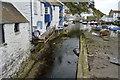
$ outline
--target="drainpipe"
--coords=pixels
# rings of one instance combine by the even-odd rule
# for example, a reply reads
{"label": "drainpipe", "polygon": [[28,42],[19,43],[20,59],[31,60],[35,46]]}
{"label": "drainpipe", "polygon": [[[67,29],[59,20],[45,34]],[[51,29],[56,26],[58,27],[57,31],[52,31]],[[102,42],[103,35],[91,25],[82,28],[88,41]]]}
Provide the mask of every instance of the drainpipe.
{"label": "drainpipe", "polygon": [[[32,27],[33,23],[33,19],[32,12],[33,12],[32,7],[32,0],[30,0],[30,8],[31,20],[31,36],[33,31],[33,25]],[[32,38],[32,40],[33,40],[33,39]]]}

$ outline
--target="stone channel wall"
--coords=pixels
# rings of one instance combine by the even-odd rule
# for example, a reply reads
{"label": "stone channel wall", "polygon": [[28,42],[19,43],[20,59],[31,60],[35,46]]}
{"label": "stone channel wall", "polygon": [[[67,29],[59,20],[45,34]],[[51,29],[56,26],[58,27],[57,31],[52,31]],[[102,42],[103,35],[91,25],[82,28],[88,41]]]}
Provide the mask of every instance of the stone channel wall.
{"label": "stone channel wall", "polygon": [[89,74],[88,65],[87,54],[86,41],[84,37],[83,36],[82,34],[80,37],[80,52],[78,62],[78,67],[77,74],[77,78],[78,80],[84,78],[89,78]]}

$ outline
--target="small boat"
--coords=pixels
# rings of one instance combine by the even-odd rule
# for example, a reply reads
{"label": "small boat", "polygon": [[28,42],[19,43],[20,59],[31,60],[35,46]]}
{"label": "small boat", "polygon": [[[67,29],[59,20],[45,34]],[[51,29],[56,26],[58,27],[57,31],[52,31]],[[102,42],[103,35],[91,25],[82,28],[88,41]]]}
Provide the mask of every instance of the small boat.
{"label": "small boat", "polygon": [[115,31],[120,30],[120,27],[113,25],[109,25],[108,27],[111,31]]}
{"label": "small boat", "polygon": [[80,52],[79,49],[79,48],[75,48],[73,51],[78,57]]}
{"label": "small boat", "polygon": [[100,32],[101,37],[102,36],[106,36],[110,35],[110,31],[106,29],[102,29]]}
{"label": "small boat", "polygon": [[85,21],[83,22],[81,23],[83,24],[87,24],[87,22]]}
{"label": "small boat", "polygon": [[65,28],[66,27],[70,24],[66,21],[64,23]]}
{"label": "small boat", "polygon": [[102,27],[92,27],[92,30],[97,31],[103,30],[102,29]]}

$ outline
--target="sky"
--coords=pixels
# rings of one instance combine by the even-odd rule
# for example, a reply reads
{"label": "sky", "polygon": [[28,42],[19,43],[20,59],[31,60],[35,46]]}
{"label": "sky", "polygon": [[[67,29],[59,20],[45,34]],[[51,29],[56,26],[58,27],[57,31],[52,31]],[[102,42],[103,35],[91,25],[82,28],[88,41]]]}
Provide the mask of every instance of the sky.
{"label": "sky", "polygon": [[104,13],[108,15],[110,10],[112,9],[113,10],[118,10],[118,3],[120,0],[94,0],[95,2],[95,7]]}

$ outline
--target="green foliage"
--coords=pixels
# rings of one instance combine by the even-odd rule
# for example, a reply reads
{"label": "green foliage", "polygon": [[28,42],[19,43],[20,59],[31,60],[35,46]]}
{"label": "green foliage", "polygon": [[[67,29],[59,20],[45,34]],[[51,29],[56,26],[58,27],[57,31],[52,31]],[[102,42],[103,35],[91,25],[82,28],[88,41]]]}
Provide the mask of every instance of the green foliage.
{"label": "green foliage", "polygon": [[82,2],[79,4],[74,2],[70,2],[68,3],[64,3],[70,10],[72,14],[77,14],[75,13],[80,14],[82,12],[89,12],[88,7],[88,3],[86,2]]}
{"label": "green foliage", "polygon": [[93,16],[88,16],[87,19],[93,20],[97,19]]}
{"label": "green foliage", "polygon": [[79,4],[74,2],[64,2],[65,5],[69,8],[71,13],[73,14],[77,14],[75,13],[80,14],[83,12],[85,12],[90,13],[88,9],[91,8],[93,10],[93,14],[97,17],[95,18],[101,18],[104,14],[100,11],[95,8],[94,9],[94,5],[90,5],[86,2],[80,2]]}
{"label": "green foliage", "polygon": [[91,9],[93,10],[93,14],[96,15],[97,18],[101,18],[104,14],[100,11],[95,8]]}

